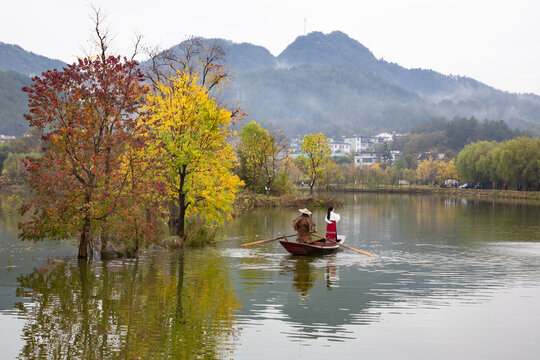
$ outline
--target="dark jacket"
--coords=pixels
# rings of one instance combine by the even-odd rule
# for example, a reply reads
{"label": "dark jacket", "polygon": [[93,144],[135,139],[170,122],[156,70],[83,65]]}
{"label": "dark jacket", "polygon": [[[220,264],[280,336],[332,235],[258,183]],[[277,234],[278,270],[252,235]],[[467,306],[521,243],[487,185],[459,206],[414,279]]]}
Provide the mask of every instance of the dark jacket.
{"label": "dark jacket", "polygon": [[302,243],[306,243],[312,241],[311,235],[310,233],[315,231],[315,224],[309,216],[305,215],[301,215],[293,221],[292,227],[298,232],[297,238],[297,242]]}

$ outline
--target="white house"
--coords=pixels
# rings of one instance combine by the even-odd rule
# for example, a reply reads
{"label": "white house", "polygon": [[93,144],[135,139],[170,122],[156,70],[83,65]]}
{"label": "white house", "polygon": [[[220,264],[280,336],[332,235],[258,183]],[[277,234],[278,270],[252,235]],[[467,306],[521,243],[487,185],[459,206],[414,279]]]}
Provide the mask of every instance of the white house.
{"label": "white house", "polygon": [[402,156],[402,155],[401,151],[394,150],[390,151],[390,152],[392,156],[392,163],[401,158]]}
{"label": "white house", "polygon": [[361,151],[358,155],[354,157],[354,161],[356,166],[365,166],[380,162],[375,151]]}
{"label": "white house", "polygon": [[3,142],[11,140],[15,140],[17,138],[14,136],[9,136],[1,134],[0,135],[0,141]]}
{"label": "white house", "polygon": [[375,143],[375,139],[374,137],[366,136],[356,136],[352,137],[344,138],[344,142],[349,143],[351,146],[351,152],[353,151],[358,153],[373,147]]}
{"label": "white house", "polygon": [[350,154],[351,152],[351,146],[349,143],[336,141],[333,141],[328,143],[332,153],[339,153]]}
{"label": "white house", "polygon": [[393,140],[394,134],[387,133],[386,131],[375,136],[377,143],[389,142]]}

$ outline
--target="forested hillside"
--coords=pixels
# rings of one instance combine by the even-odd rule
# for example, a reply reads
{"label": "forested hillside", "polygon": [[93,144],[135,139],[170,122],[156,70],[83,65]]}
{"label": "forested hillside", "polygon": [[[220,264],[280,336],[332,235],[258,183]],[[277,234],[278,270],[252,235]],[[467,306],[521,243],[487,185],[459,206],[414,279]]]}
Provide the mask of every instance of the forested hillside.
{"label": "forested hillside", "polygon": [[47,70],[57,68],[61,69],[66,64],[61,61],[52,59],[26,51],[17,45],[13,45],[0,42],[0,134],[15,136],[20,136],[29,129],[23,115],[27,110],[27,95],[22,91],[22,87],[29,85],[31,83],[30,76],[38,75]]}
{"label": "forested hillside", "polygon": [[298,134],[309,129],[323,130],[330,135],[338,135],[351,132],[368,133],[386,129],[405,131],[413,124],[437,117],[475,117],[481,120],[503,120],[512,127],[540,129],[540,97],[532,94],[513,94],[498,90],[470,78],[444,75],[431,70],[403,68],[397,64],[378,59],[363,45],[341,32],[335,32],[325,35],[318,31],[304,36],[300,36],[272,61],[271,55],[250,44],[235,44],[225,40],[213,39],[207,42],[221,44],[229,55],[228,65],[232,66],[236,77],[227,96],[230,102],[240,103],[251,119],[259,121],[266,127],[284,128],[289,133]]}
{"label": "forested hillside", "polygon": [[375,132],[381,129],[389,128],[404,131],[417,122],[431,117],[428,106],[419,96],[412,92],[383,80],[373,73],[348,65],[323,66],[319,65],[304,64],[287,69],[266,69],[238,74],[230,93],[248,113],[250,119],[258,120],[268,128],[282,128],[289,134],[299,134],[322,131],[329,135]]}
{"label": "forested hillside", "polygon": [[38,75],[47,70],[56,68],[60,69],[66,64],[59,60],[51,59],[25,50],[19,46],[0,42],[0,70],[11,70],[22,74],[31,75]]}
{"label": "forested hillside", "polygon": [[25,120],[22,115],[27,111],[27,95],[22,91],[22,87],[29,85],[31,82],[28,76],[11,71],[0,71],[0,134],[16,136],[23,134],[28,128]]}

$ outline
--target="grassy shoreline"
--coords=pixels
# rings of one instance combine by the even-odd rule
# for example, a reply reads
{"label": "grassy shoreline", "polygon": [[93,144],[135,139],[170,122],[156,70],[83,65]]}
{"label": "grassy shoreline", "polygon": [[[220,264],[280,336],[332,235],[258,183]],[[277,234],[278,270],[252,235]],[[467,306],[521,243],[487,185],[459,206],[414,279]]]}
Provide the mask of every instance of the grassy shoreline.
{"label": "grassy shoreline", "polygon": [[337,206],[342,206],[344,202],[328,195],[318,195],[310,196],[294,195],[270,196],[243,191],[238,194],[233,207],[237,213],[257,208],[284,208],[288,207],[295,208],[325,208],[330,205]]}
{"label": "grassy shoreline", "polygon": [[373,188],[351,187],[346,187],[337,189],[334,191],[343,192],[354,192],[381,193],[418,194],[433,194],[460,197],[487,198],[500,199],[522,199],[540,201],[540,192],[538,191],[495,190],[487,189],[467,189],[445,188],[441,188],[429,186],[384,186]]}

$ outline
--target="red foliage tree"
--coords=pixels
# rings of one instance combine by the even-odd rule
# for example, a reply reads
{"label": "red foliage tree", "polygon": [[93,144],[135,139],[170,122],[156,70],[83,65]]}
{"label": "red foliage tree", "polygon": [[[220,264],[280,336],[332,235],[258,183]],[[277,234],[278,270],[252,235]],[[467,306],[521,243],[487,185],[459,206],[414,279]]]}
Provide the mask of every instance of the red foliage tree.
{"label": "red foliage tree", "polygon": [[135,240],[137,245],[140,238],[155,233],[151,212],[158,208],[150,204],[152,197],[148,192],[157,189],[147,182],[142,172],[145,167],[137,153],[144,144],[139,141],[137,122],[143,107],[146,88],[136,62],[116,57],[103,55],[94,59],[84,58],[60,71],[48,71],[33,79],[33,85],[22,89],[29,94],[29,114],[25,115],[31,126],[43,131],[44,152],[40,159],[26,159],[27,180],[36,195],[23,207],[23,211],[32,214],[27,222],[21,224],[21,237],[25,239],[40,239],[46,237],[53,239],[79,237],[78,257],[83,258],[92,256],[93,240],[101,240],[102,250],[109,238],[124,242]]}

